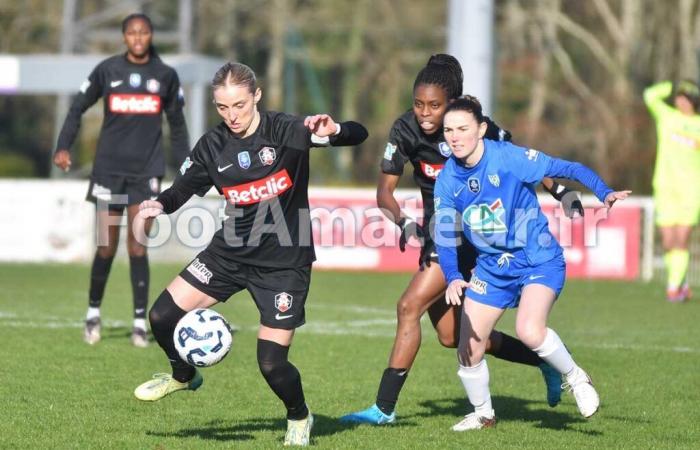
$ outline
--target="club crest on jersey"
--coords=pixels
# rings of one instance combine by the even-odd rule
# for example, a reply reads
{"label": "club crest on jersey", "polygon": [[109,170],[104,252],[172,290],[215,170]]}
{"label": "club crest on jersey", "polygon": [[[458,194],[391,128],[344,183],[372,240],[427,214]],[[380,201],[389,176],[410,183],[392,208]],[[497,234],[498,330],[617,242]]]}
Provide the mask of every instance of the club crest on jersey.
{"label": "club crest on jersey", "polygon": [[470,177],[469,179],[468,177],[467,184],[469,189],[472,193],[476,194],[480,192],[480,182],[478,178],[474,177]]}
{"label": "club crest on jersey", "polygon": [[160,84],[158,80],[152,78],[152,79],[147,80],[146,84],[146,88],[149,92],[154,93],[158,93],[160,88]]}
{"label": "club crest on jersey", "polygon": [[439,151],[441,155],[445,157],[449,157],[452,153],[451,149],[447,143],[443,141],[438,144]]}
{"label": "club crest on jersey", "polygon": [[189,168],[193,165],[193,163],[190,158],[191,157],[187,157],[183,162],[179,169],[180,174],[183,175],[184,175]]}
{"label": "club crest on jersey", "polygon": [[507,227],[504,221],[505,209],[500,198],[490,204],[486,203],[482,203],[477,205],[471,205],[463,212],[462,219],[467,226],[473,231],[483,233],[500,233],[507,232]]}
{"label": "club crest on jersey", "polygon": [[500,179],[497,173],[492,175],[488,175],[488,179],[491,184],[495,187],[499,187],[500,185]]}
{"label": "club crest on jersey", "polygon": [[141,75],[137,73],[131,73],[129,77],[129,85],[135,88],[139,87],[141,84]]}
{"label": "club crest on jersey", "polygon": [[269,166],[273,164],[276,159],[276,152],[274,148],[270,147],[264,147],[257,153],[263,165]]}
{"label": "club crest on jersey", "polygon": [[525,154],[530,161],[536,161],[538,157],[539,153],[540,152],[534,149],[527,149],[525,153]]}
{"label": "club crest on jersey", "polygon": [[285,292],[281,292],[275,296],[275,308],[283,313],[289,310],[292,306],[293,296]]}
{"label": "club crest on jersey", "polygon": [[397,145],[392,143],[388,142],[385,148],[384,159],[389,160],[391,160],[393,156],[397,149]]}
{"label": "club crest on jersey", "polygon": [[239,166],[244,169],[248,169],[250,167],[251,163],[250,155],[249,155],[248,151],[239,152],[237,156],[238,160]]}

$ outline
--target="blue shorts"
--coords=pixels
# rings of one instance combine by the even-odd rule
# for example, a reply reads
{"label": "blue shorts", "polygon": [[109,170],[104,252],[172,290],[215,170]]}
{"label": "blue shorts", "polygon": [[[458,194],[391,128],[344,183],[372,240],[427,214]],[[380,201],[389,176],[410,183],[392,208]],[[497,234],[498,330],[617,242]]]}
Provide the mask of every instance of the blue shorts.
{"label": "blue shorts", "polygon": [[551,260],[535,265],[530,263],[521,250],[513,254],[507,253],[499,255],[481,255],[477,260],[477,264],[465,296],[477,302],[501,309],[514,308],[518,306],[522,289],[529,284],[540,284],[551,288],[558,297],[564,286],[566,275],[566,264],[562,254],[557,255]]}

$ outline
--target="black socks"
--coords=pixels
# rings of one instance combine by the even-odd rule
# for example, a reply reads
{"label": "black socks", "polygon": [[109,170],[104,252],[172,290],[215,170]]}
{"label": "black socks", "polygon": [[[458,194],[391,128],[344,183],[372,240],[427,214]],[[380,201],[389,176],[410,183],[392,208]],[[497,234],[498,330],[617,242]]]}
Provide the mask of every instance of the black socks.
{"label": "black socks", "polygon": [[294,420],[302,420],[308,416],[309,411],[306,405],[300,375],[296,367],[288,361],[288,354],[289,348],[269,340],[257,339],[257,358],[261,373],[272,390],[283,402],[287,410],[287,419]]}
{"label": "black socks", "polygon": [[114,257],[104,258],[100,257],[96,252],[91,270],[89,293],[89,307],[100,308],[103,297],[105,288]]}
{"label": "black socks", "polygon": [[165,352],[170,362],[172,369],[172,375],[174,379],[180,382],[188,382],[195,376],[195,368],[183,361],[180,357],[175,347],[173,339],[174,331],[178,321],[187,313],[176,305],[170,293],[165,289],[155,302],[150,311],[149,315],[151,330],[156,340],[160,346]]}
{"label": "black socks", "polygon": [[129,257],[130,263],[130,272],[132,287],[134,314],[134,318],[141,319],[146,317],[146,312],[148,300],[149,278],[149,274],[148,255],[138,257],[132,256]]}
{"label": "black socks", "polygon": [[398,401],[398,397],[408,375],[408,369],[404,369],[386,368],[383,374],[377,394],[376,403],[381,411],[388,415],[392,414]]}

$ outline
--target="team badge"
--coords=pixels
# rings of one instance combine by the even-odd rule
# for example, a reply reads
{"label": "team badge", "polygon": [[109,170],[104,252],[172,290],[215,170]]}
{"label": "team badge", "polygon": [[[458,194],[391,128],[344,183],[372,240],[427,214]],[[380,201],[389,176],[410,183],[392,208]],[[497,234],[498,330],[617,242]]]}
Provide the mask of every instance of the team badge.
{"label": "team badge", "polygon": [[474,177],[470,177],[467,181],[467,184],[469,189],[472,193],[476,194],[480,192],[480,182],[478,178]]}
{"label": "team badge", "polygon": [[539,151],[532,149],[527,149],[525,152],[525,154],[530,161],[536,161],[538,157],[539,153]]}
{"label": "team badge", "polygon": [[251,163],[250,155],[249,155],[248,151],[244,151],[239,153],[238,152],[237,158],[238,156],[238,162],[240,167],[244,169],[248,169],[250,167]]}
{"label": "team badge", "polygon": [[135,88],[139,87],[141,84],[141,75],[137,73],[131,73],[129,77],[129,85]]}
{"label": "team badge", "polygon": [[193,164],[192,160],[188,156],[183,162],[179,169],[180,175],[184,175],[186,172]]}
{"label": "team badge", "polygon": [[152,79],[147,80],[146,84],[146,88],[149,92],[154,93],[158,93],[160,88],[160,84],[158,80],[152,78]]}
{"label": "team badge", "polygon": [[389,160],[391,160],[393,156],[397,149],[397,145],[392,143],[388,142],[385,148],[384,159]]}
{"label": "team badge", "polygon": [[452,153],[452,152],[449,146],[446,142],[440,142],[438,146],[440,154],[445,157],[449,157]]}
{"label": "team badge", "polygon": [[281,292],[275,296],[275,308],[283,313],[289,310],[292,306],[293,296],[285,292]]}
{"label": "team badge", "polygon": [[491,184],[495,187],[499,187],[500,185],[500,179],[497,173],[492,175],[488,175],[488,178]]}
{"label": "team badge", "polygon": [[274,148],[270,147],[264,147],[257,153],[263,165],[269,166],[273,164],[276,159],[276,153]]}

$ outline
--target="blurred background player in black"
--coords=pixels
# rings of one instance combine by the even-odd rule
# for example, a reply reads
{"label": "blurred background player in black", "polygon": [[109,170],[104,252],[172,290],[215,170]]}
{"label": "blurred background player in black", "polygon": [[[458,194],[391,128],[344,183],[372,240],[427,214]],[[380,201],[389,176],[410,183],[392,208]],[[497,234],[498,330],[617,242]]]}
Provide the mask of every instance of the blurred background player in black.
{"label": "blurred background player in black", "polygon": [[[448,305],[443,301],[446,283],[428,227],[434,213],[433,190],[437,176],[451,153],[442,133],[444,113],[448,103],[462,94],[463,74],[459,62],[452,55],[438,54],[430,57],[426,65],[416,77],[413,90],[414,99],[413,108],[397,119],[392,127],[381,165],[381,172],[377,190],[377,204],[401,230],[400,247],[402,252],[410,238],[417,238],[421,243],[419,267],[397,304],[397,330],[388,366],[382,375],[375,404],[366,409],[342,417],[341,421],[379,425],[394,422],[396,402],[421,344],[421,318],[427,310],[441,345],[456,349],[461,308]],[[487,352],[500,359],[540,367],[547,386],[547,397],[550,407],[559,404],[561,394],[561,376],[516,338],[494,330],[487,345]],[[421,192],[423,204],[423,226],[402,211],[394,193],[404,169],[404,164],[411,162],[414,179]],[[583,214],[583,209],[578,197],[550,179],[545,179],[543,185],[554,197],[563,202],[565,211],[570,218],[574,213]],[[459,248],[460,265],[468,274],[475,265],[476,252],[470,243],[466,242]],[[510,134],[486,117],[488,127],[486,136],[493,140],[510,140]]]}
{"label": "blurred background player in black", "polygon": [[72,164],[70,150],[79,130],[82,114],[102,97],[104,105],[104,118],[100,133],[87,196],[88,201],[96,203],[97,249],[92,266],[84,339],[89,344],[96,344],[101,339],[101,323],[100,308],[106,284],[119,239],[119,224],[125,208],[128,220],[127,246],[133,294],[134,320],[131,341],[137,347],[147,347],[146,322],[149,282],[149,270],[146,248],[135,239],[131,228],[140,202],[159,195],[161,179],[165,170],[165,160],[162,148],[162,111],[166,113],[170,128],[174,158],[178,164],[184,160],[189,151],[188,135],[183,112],[184,96],[176,71],[163,63],[152,45],[153,29],[150,19],[145,14],[131,14],[122,21],[122,31],[127,51],[102,61],[83,83],[68,113],[59,136],[53,163],[66,172]]}
{"label": "blurred background player in black", "polygon": [[146,200],[141,205],[143,219],[174,212],[196,193],[202,194],[213,186],[227,199],[226,218],[208,246],[163,291],[150,310],[149,317],[154,336],[170,360],[172,374],[159,375],[137,387],[134,395],[142,401],[156,401],[173,392],[181,390],[196,390],[203,382],[197,370],[180,359],[173,342],[173,333],[178,322],[187,312],[197,308],[208,308],[245,289],[249,291],[260,313],[257,349],[259,369],[271,389],[285,405],[288,419],[285,445],[308,445],[313,419],[306,404],[299,371],[287,358],[295,329],[305,323],[305,303],[310,285],[311,265],[315,259],[308,198],[309,147],[331,145],[358,145],[367,138],[367,130],[356,122],[336,123],[330,116],[322,114],[301,118],[282,113],[257,110],[262,95],[254,71],[241,63],[227,63],[215,74],[212,85],[215,106],[223,121],[203,136],[183,164],[174,184],[153,200]]}

